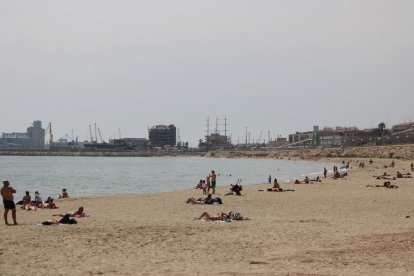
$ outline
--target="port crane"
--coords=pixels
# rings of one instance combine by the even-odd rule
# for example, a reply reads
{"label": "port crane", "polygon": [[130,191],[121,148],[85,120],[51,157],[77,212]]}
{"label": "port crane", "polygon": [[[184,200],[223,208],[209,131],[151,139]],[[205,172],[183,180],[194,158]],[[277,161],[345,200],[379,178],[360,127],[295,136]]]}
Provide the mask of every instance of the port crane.
{"label": "port crane", "polygon": [[98,129],[99,136],[101,143],[105,143],[105,141],[103,140],[101,132],[99,126]]}

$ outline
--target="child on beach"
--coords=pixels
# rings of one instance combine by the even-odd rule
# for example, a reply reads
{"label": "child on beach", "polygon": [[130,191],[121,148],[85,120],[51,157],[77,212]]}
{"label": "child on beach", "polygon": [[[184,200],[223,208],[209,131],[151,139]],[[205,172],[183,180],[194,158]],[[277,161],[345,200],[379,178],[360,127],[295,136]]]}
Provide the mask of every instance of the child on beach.
{"label": "child on beach", "polygon": [[204,181],[203,179],[202,184],[203,195],[207,195],[207,185],[205,179]]}
{"label": "child on beach", "polygon": [[205,179],[207,189],[207,193],[209,193],[211,188],[210,179],[210,175],[206,176],[206,181]]}

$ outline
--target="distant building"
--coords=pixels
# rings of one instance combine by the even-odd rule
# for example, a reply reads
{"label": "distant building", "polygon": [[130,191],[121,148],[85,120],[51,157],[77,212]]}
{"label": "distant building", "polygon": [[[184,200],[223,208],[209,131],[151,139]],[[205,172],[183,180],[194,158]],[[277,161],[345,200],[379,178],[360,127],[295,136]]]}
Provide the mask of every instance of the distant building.
{"label": "distant building", "polygon": [[293,144],[301,142],[307,142],[303,144],[310,145],[312,142],[313,134],[314,133],[310,131],[308,132],[297,132],[294,134],[289,134],[289,144]]}
{"label": "distant building", "polygon": [[224,135],[221,135],[217,133],[213,133],[207,136],[206,137],[206,145],[207,149],[217,149],[230,148],[231,146],[231,142],[229,137]]}
{"label": "distant building", "polygon": [[393,133],[398,133],[400,132],[414,130],[414,122],[405,122],[407,123],[403,123],[392,126],[392,129],[391,129]]}
{"label": "distant building", "polygon": [[360,145],[368,143],[371,141],[372,129],[367,129],[361,130],[355,127],[334,127],[336,128],[324,127],[321,131],[318,126],[314,126],[314,130],[306,132],[298,132],[289,135],[289,144],[296,144],[305,146],[324,147],[351,145]]}
{"label": "distant building", "polygon": [[287,138],[279,136],[280,137],[278,137],[274,140],[269,141],[269,146],[276,147],[280,147],[285,146],[289,143],[287,139]]}
{"label": "distant building", "polygon": [[28,135],[31,139],[31,148],[34,149],[44,149],[45,143],[45,129],[42,128],[42,122],[40,121],[34,121],[32,127],[27,128],[27,133]]}
{"label": "distant building", "polygon": [[34,121],[32,126],[27,128],[27,133],[19,133],[15,132],[11,133],[3,133],[0,139],[0,148],[7,149],[44,149],[45,143],[45,131],[41,125],[41,121]]}
{"label": "distant building", "polygon": [[152,146],[155,147],[175,146],[176,144],[176,127],[172,124],[167,126],[165,125],[158,125],[150,128],[149,131],[149,142],[150,140]]}
{"label": "distant building", "polygon": [[146,149],[151,146],[150,145],[150,141],[148,139],[144,138],[124,138],[120,139],[116,139],[110,140],[110,143],[113,144],[115,149],[118,150],[139,150]]}

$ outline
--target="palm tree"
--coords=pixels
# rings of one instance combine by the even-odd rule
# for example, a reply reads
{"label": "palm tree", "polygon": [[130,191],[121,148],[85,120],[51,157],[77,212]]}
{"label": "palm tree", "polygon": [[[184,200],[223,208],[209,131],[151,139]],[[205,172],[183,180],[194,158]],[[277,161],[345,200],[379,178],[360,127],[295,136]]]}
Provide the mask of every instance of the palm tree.
{"label": "palm tree", "polygon": [[381,137],[381,141],[383,145],[384,142],[384,138],[383,140],[385,127],[386,126],[384,122],[381,122],[378,126],[378,127],[380,131]]}
{"label": "palm tree", "polygon": [[378,127],[381,131],[382,133],[383,131],[384,130],[386,126],[384,122],[381,122],[378,126]]}

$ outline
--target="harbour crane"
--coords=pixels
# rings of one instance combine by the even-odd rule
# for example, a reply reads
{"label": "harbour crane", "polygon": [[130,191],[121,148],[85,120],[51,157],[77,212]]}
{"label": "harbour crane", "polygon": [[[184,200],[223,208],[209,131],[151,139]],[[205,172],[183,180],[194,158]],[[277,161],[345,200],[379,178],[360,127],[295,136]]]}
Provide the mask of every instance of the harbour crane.
{"label": "harbour crane", "polygon": [[103,140],[101,132],[99,127],[98,126],[98,131],[101,143],[105,143],[105,141]]}

